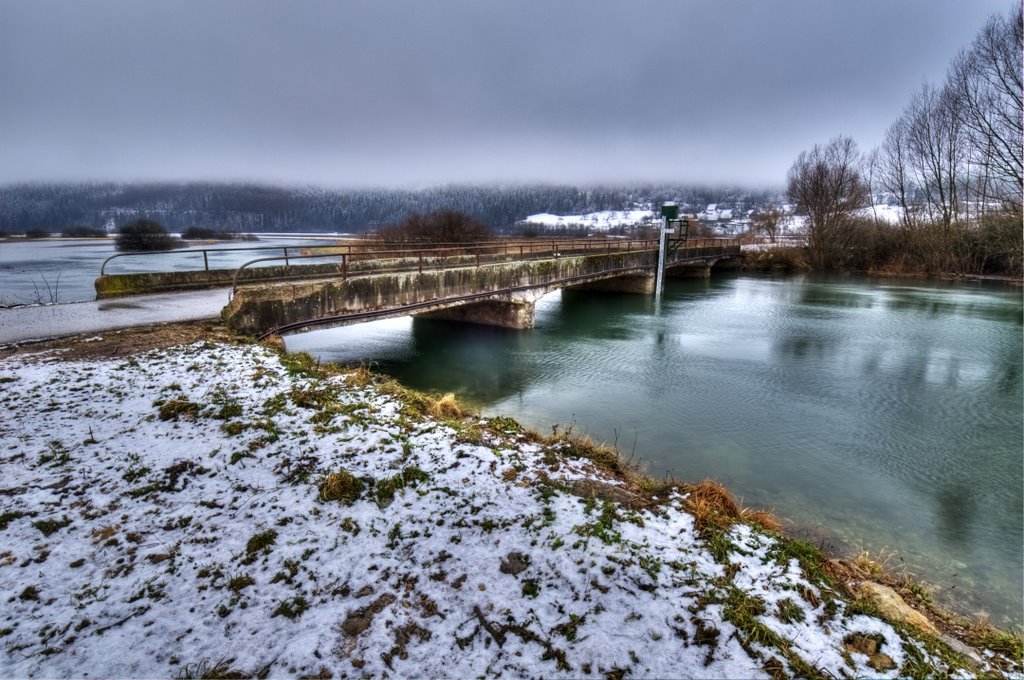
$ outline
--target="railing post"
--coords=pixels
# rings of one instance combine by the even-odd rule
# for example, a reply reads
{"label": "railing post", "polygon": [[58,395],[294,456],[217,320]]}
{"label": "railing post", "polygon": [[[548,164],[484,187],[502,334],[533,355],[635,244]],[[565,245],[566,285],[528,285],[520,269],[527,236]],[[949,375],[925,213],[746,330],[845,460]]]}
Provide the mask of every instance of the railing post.
{"label": "railing post", "polygon": [[423,271],[423,256],[422,252],[418,252],[418,271],[421,275]]}
{"label": "railing post", "polygon": [[203,252],[204,262],[204,270],[209,272],[208,256],[207,252],[204,248]]}
{"label": "railing post", "polygon": [[290,264],[288,257],[288,249],[289,248],[285,247],[283,249],[286,267],[291,265]]}
{"label": "railing post", "polygon": [[347,279],[347,262],[348,256],[344,252],[341,256],[342,260],[342,273],[343,281]]}

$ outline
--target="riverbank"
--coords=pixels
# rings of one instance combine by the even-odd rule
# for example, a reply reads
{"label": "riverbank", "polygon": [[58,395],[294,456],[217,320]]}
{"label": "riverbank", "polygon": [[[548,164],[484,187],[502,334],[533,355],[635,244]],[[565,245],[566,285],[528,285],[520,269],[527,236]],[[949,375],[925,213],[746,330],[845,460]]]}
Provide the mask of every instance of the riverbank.
{"label": "riverbank", "polygon": [[695,677],[878,676],[1021,672],[1018,646],[990,633],[989,644],[1017,658],[981,651],[980,666],[932,636],[879,618],[876,606],[852,597],[856,565],[829,562],[809,546],[759,528],[771,518],[743,511],[713,485],[656,484],[632,472],[607,450],[563,436],[543,437],[522,431],[513,421],[465,415],[451,399],[426,397],[361,371],[347,373],[262,346],[240,344],[209,325],[191,324],[115,333],[0,352],[1,401],[9,417],[0,426],[5,501],[0,582],[12,596],[0,625],[0,675],[191,675],[232,669],[253,675],[506,675]]}
{"label": "riverbank", "polygon": [[[771,273],[778,274],[809,273],[814,270],[809,262],[807,247],[780,247],[776,248],[744,252],[740,267],[744,272],[755,274]],[[844,269],[839,271],[846,273],[885,279],[914,279],[939,282],[982,282],[1003,283],[1016,286],[1024,285],[1022,277],[996,274],[967,274],[947,272],[943,273],[929,272],[919,269],[888,266],[860,269]]]}

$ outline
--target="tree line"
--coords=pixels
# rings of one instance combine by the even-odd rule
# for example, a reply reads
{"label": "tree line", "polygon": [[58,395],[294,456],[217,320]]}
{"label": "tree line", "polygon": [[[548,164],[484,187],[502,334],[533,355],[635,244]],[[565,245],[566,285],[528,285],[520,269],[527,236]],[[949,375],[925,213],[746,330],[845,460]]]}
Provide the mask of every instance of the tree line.
{"label": "tree line", "polygon": [[735,187],[707,187],[678,185],[596,186],[545,185],[480,186],[454,185],[416,189],[334,189],[318,187],[280,187],[267,185],[202,183],[174,184],[160,183],[138,184],[95,183],[91,184],[28,184],[0,187],[0,231],[19,234],[31,230],[58,232],[74,227],[102,228],[112,221],[116,229],[141,218],[157,221],[175,232],[194,226],[234,232],[299,231],[365,232],[400,223],[411,215],[450,210],[460,212],[496,231],[506,231],[533,213],[580,214],[605,210],[625,210],[671,200],[686,202],[702,207],[708,203],[742,199],[755,202],[771,196],[770,192],[753,192]]}
{"label": "tree line", "polygon": [[[1022,49],[1022,9],[1018,7],[1005,16],[993,15],[968,47],[961,50],[952,61],[942,85],[926,84],[911,96],[903,112],[889,128],[881,146],[863,155],[852,138],[840,136],[800,153],[787,174],[787,197],[807,219],[809,263],[816,269],[851,268],[914,274],[1001,274],[1022,276],[1022,162]],[[892,225],[867,210],[881,198],[898,208],[899,224]]]}

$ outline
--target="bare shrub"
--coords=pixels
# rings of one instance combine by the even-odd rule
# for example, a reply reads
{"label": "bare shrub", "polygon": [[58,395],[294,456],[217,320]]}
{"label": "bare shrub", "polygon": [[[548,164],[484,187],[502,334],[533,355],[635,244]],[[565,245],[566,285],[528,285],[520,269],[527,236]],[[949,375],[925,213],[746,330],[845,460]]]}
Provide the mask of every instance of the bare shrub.
{"label": "bare shrub", "polygon": [[485,225],[462,212],[451,210],[441,210],[424,215],[415,213],[406,218],[403,222],[380,229],[377,234],[378,238],[385,243],[465,243],[486,240],[492,237],[492,233]]}
{"label": "bare shrub", "polygon": [[116,241],[117,249],[123,251],[158,251],[169,250],[174,247],[174,240],[168,233],[164,226],[154,221],[146,219],[138,219],[122,227],[119,231]]}

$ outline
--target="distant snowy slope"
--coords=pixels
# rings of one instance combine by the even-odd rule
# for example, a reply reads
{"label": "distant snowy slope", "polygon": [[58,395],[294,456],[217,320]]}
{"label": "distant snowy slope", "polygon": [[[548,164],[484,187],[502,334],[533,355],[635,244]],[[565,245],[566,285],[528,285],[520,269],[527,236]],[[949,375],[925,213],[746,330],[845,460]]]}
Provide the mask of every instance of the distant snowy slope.
{"label": "distant snowy slope", "polygon": [[549,228],[587,228],[602,231],[610,230],[617,227],[649,224],[654,221],[654,213],[650,210],[627,210],[625,211],[602,211],[577,215],[558,215],[543,213],[529,215],[523,222],[539,225]]}

